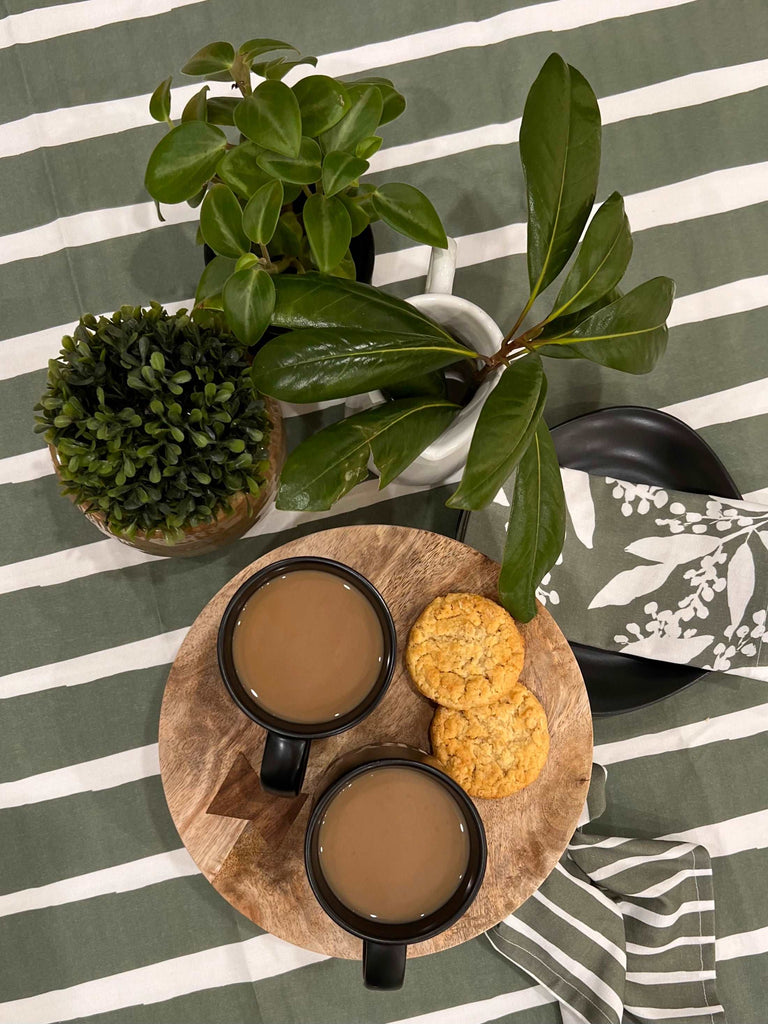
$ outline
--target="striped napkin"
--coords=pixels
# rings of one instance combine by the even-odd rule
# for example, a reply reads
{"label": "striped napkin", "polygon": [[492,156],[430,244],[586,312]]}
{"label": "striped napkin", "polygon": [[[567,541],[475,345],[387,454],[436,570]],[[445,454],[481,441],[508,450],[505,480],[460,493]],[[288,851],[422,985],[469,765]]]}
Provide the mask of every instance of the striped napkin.
{"label": "striped napkin", "polygon": [[[620,1024],[627,1014],[643,1022],[673,1022],[677,1024],[724,1024],[724,1014],[716,993],[713,883],[709,854],[703,847],[684,842],[600,836],[579,827],[554,871],[522,907],[486,934],[497,951],[532,976],[558,999],[564,1024],[581,1020],[594,1024]],[[605,808],[606,770],[595,764],[581,825],[601,816]]]}

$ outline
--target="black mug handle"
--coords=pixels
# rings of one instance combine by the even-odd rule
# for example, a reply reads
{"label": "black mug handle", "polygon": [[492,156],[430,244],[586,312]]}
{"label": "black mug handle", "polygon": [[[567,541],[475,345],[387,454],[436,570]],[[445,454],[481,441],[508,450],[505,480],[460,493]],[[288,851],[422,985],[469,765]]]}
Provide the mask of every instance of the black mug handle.
{"label": "black mug handle", "polygon": [[364,940],[363,951],[363,973],[365,988],[379,990],[396,990],[402,988],[405,973],[407,948],[405,944],[384,944],[369,940]]}
{"label": "black mug handle", "polygon": [[261,764],[260,777],[261,786],[267,792],[274,795],[291,797],[299,795],[303,783],[309,755],[310,740],[290,737],[268,731]]}

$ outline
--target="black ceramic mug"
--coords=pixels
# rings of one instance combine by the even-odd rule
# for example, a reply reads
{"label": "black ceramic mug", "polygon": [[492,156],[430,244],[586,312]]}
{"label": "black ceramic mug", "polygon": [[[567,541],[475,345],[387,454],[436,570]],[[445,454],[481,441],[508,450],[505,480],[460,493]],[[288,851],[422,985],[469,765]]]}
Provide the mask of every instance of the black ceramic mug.
{"label": "black ceramic mug", "polygon": [[[432,938],[456,923],[471,905],[480,889],[486,868],[487,846],[483,824],[475,805],[462,788],[437,767],[432,758],[420,751],[407,749],[398,751],[397,756],[386,756],[382,747],[382,756],[375,756],[335,777],[318,799],[312,811],[305,836],[305,865],[309,882],[318,902],[333,921],[363,941],[363,976],[365,986],[370,989],[393,990],[401,988],[404,981],[407,945]],[[467,826],[469,843],[468,865],[455,891],[441,907],[421,919],[403,923],[385,923],[360,915],[342,902],[325,879],[320,858],[319,835],[326,811],[336,796],[354,779],[370,771],[388,767],[407,768],[430,774],[453,797],[462,813]]]}
{"label": "black ceramic mug", "polygon": [[[372,712],[384,695],[393,675],[396,658],[396,633],[391,614],[384,600],[371,582],[350,567],[338,562],[320,557],[307,556],[281,560],[264,568],[245,581],[230,600],[222,618],[218,635],[217,649],[220,672],[231,697],[244,713],[268,732],[261,765],[260,778],[263,790],[277,795],[294,796],[300,792],[304,778],[312,739],[328,737],[353,728]],[[358,705],[339,717],[323,722],[298,723],[282,719],[263,708],[239,679],[233,659],[233,633],[244,605],[255,592],[269,582],[288,573],[307,570],[325,572],[336,575],[352,586],[369,601],[381,625],[383,652],[379,673],[372,687]]]}

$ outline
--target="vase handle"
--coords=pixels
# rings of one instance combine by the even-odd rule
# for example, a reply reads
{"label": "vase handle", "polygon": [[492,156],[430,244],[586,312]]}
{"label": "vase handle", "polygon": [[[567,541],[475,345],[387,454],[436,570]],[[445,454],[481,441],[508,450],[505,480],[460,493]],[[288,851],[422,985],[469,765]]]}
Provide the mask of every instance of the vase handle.
{"label": "vase handle", "polygon": [[448,238],[448,247],[444,249],[433,247],[431,251],[429,266],[427,274],[425,292],[432,293],[451,294],[456,267],[457,257],[457,244],[455,239]]}

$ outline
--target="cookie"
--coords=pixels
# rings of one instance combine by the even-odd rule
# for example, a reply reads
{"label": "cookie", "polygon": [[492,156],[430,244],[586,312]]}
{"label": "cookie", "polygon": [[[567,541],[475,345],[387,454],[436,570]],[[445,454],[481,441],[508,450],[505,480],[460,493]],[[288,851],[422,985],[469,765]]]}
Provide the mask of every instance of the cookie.
{"label": "cookie", "polygon": [[549,752],[549,736],[545,711],[534,695],[520,684],[511,701],[465,711],[438,708],[433,718],[430,732],[433,752],[447,773],[471,796],[485,798],[500,798],[519,791],[533,782],[542,770]]}
{"label": "cookie", "polygon": [[493,601],[480,595],[468,593],[451,593],[433,600],[422,612],[411,630],[406,651],[406,664],[416,686],[426,697],[448,708],[463,709],[479,707],[507,699],[516,687],[524,663],[524,641],[514,621],[506,611]]}

